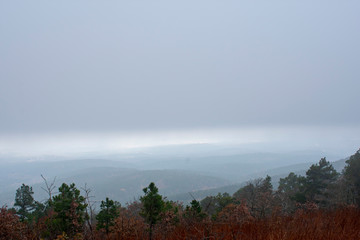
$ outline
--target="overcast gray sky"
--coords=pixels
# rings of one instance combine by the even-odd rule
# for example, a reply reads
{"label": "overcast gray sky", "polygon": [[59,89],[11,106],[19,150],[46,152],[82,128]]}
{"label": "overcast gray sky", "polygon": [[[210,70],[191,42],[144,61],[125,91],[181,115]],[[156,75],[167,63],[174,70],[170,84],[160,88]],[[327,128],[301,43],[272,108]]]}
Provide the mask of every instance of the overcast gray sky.
{"label": "overcast gray sky", "polygon": [[233,127],[299,125],[355,126],[360,123],[359,99],[360,77],[360,1],[228,1],[211,0],[153,1],[94,1],[88,0],[66,1],[8,1],[2,0],[0,7],[0,134],[37,133],[57,131],[94,131],[153,130]]}

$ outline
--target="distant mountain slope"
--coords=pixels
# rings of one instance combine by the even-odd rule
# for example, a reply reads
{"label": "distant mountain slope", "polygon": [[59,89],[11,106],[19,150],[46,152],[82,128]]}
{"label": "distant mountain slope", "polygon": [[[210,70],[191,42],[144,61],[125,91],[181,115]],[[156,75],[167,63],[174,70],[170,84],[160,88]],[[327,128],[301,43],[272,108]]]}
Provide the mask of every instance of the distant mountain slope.
{"label": "distant mountain slope", "polygon": [[[10,207],[14,199],[16,189],[23,183],[34,187],[35,196],[38,201],[46,198],[45,192],[41,188],[43,180],[40,176],[41,173],[50,180],[57,175],[57,188],[63,182],[69,183],[75,182],[80,189],[85,183],[93,190],[92,195],[96,196],[95,200],[103,200],[106,196],[122,202],[130,201],[142,194],[142,189],[152,181],[158,185],[161,193],[173,200],[178,200],[186,202],[192,199],[188,192],[193,192],[194,198],[201,198],[221,192],[233,193],[239,189],[245,182],[258,177],[272,176],[274,187],[277,187],[278,180],[292,172],[303,175],[311,164],[318,162],[320,153],[309,152],[275,153],[257,153],[239,154],[225,155],[208,156],[190,155],[185,151],[172,158],[166,154],[159,157],[152,155],[144,157],[145,153],[138,155],[117,161],[98,159],[91,159],[64,161],[0,163],[0,206],[7,203]],[[333,163],[334,167],[339,171],[345,166],[345,160],[340,160]],[[310,162],[303,164],[304,159]],[[297,164],[287,165],[292,162]],[[127,162],[131,158],[131,163]]]}
{"label": "distant mountain slope", "polygon": [[323,154],[319,152],[315,152],[311,151],[307,152],[300,152],[276,153],[272,153],[264,152],[228,155],[217,155],[202,157],[178,157],[175,159],[150,159],[142,164],[145,169],[176,169],[193,170],[195,169],[209,175],[224,178],[234,182],[234,183],[246,181],[251,177],[257,175],[261,176],[268,170],[282,167],[293,163],[301,165],[306,161],[305,166],[309,166],[313,163],[319,161]]}
{"label": "distant mountain slope", "polygon": [[87,183],[89,187],[94,189],[94,194],[98,199],[102,199],[106,196],[121,202],[131,201],[141,195],[143,187],[147,187],[150,182],[155,182],[159,189],[160,193],[166,196],[175,194],[186,191],[190,191],[213,188],[223,186],[229,184],[229,181],[219,178],[200,174],[195,172],[179,170],[143,170],[145,171],[130,169],[98,168],[88,169],[82,173],[64,179],[65,182],[74,182],[81,186]]}
{"label": "distant mountain slope", "polygon": [[[290,172],[294,172],[296,174],[305,176],[306,172],[313,163],[303,163],[301,164],[296,164],[267,170],[267,171],[258,172],[253,174],[247,175],[248,180],[241,183],[229,185],[211,189],[189,192],[172,195],[168,197],[171,200],[180,201],[187,204],[194,198],[197,200],[201,200],[207,196],[214,196],[219,193],[223,193],[227,192],[231,195],[241,188],[241,187],[245,186],[247,182],[253,179],[264,177],[268,175],[272,177],[272,183],[275,190],[278,186],[279,179],[286,177]],[[348,158],[342,159],[331,163],[336,170],[341,173],[346,164],[345,162]]]}
{"label": "distant mountain slope", "polygon": [[0,193],[5,191],[9,191],[15,189],[23,183],[30,185],[42,182],[43,181],[40,175],[42,174],[46,177],[52,178],[56,176],[61,177],[70,176],[72,172],[77,171],[83,169],[95,167],[117,167],[128,168],[134,166],[129,163],[120,161],[115,161],[100,159],[83,159],[81,160],[53,161],[34,161],[7,163],[0,163]]}
{"label": "distant mountain slope", "polygon": [[[166,196],[196,190],[213,188],[227,185],[231,182],[220,178],[203,175],[195,172],[180,170],[140,170],[109,167],[95,167],[71,172],[73,175],[65,177],[59,177],[56,181],[57,189],[63,181],[68,184],[74,182],[78,188],[84,187],[85,183],[92,191],[92,196],[95,196],[93,200],[100,201],[107,197],[125,203],[133,200],[142,195],[142,188],[147,187],[150,182],[154,182],[159,188],[160,193]],[[35,199],[42,201],[47,198],[45,191],[41,188],[45,184],[39,183],[33,185]],[[0,205],[7,204],[11,206],[14,200],[15,190],[1,194]]]}

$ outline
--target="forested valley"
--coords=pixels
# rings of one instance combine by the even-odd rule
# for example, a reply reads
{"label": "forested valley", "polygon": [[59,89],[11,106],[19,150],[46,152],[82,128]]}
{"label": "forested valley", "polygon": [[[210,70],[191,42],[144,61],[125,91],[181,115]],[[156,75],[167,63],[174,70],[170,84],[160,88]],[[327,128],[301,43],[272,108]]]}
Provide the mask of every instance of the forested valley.
{"label": "forested valley", "polygon": [[157,186],[152,182],[144,189],[141,197],[124,205],[112,199],[107,198],[101,201],[100,210],[94,211],[94,203],[91,188],[84,188],[64,183],[56,190],[54,181],[44,178],[44,189],[49,197],[44,203],[34,200],[32,187],[24,183],[16,192],[14,206],[3,206],[0,211],[0,239],[63,239],[91,240],[104,239],[232,239],[360,239],[359,221],[360,217],[360,149],[348,159],[342,172],[337,172],[329,161],[323,158],[308,169],[305,176],[298,175],[292,172],[285,178],[281,178],[277,189],[273,188],[270,176],[248,181],[246,185],[233,194],[221,193],[201,199],[193,199],[189,205],[170,200],[160,194]]}

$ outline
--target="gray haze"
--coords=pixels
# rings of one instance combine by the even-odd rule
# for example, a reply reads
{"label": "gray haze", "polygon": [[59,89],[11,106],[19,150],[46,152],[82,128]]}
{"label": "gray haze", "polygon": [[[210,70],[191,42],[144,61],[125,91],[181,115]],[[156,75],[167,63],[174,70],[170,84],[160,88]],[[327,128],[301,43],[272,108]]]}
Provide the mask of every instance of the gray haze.
{"label": "gray haze", "polygon": [[252,126],[336,126],[341,127],[358,126],[360,122],[359,102],[360,76],[360,1],[354,1],[169,1],[0,1],[0,131],[3,135],[73,131],[128,131],[211,128],[234,128]]}

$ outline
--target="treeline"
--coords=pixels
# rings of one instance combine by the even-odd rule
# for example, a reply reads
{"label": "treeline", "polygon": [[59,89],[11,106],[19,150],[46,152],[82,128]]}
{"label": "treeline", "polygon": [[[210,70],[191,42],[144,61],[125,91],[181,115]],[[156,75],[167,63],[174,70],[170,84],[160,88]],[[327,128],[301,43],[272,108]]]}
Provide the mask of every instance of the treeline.
{"label": "treeline", "polygon": [[73,184],[68,185],[64,183],[58,188],[58,193],[54,194],[54,182],[48,182],[44,177],[47,192],[49,196],[48,200],[42,203],[34,200],[32,188],[24,184],[16,191],[14,208],[1,207],[0,212],[0,239],[87,239],[91,240],[104,239],[228,239],[360,239],[360,230],[359,226],[360,210],[360,149],[346,161],[346,166],[342,172],[338,173],[328,161],[324,158],[309,168],[304,177],[291,173],[287,177],[280,179],[278,189],[274,190],[269,176],[251,181],[232,195],[225,193],[207,197],[201,201],[193,200],[189,206],[184,206],[178,202],[169,201],[159,193],[154,183],[143,189],[143,196],[138,200],[123,206],[119,203],[107,198],[101,202],[99,211],[95,212],[90,190],[85,185],[82,196],[79,189]]}

